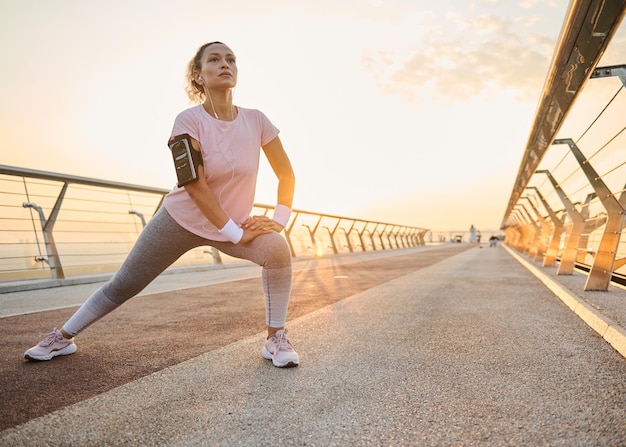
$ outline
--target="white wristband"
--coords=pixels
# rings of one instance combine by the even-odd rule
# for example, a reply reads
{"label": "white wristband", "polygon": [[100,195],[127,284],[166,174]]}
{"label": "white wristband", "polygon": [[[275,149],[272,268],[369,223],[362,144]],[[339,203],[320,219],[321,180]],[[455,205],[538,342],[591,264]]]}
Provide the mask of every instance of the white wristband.
{"label": "white wristband", "polygon": [[222,229],[219,230],[220,233],[225,236],[228,240],[234,244],[237,244],[242,239],[244,231],[231,220],[233,219],[229,219]]}
{"label": "white wristband", "polygon": [[278,223],[284,227],[286,227],[290,217],[291,213],[291,209],[285,205],[277,204],[274,210],[272,220]]}

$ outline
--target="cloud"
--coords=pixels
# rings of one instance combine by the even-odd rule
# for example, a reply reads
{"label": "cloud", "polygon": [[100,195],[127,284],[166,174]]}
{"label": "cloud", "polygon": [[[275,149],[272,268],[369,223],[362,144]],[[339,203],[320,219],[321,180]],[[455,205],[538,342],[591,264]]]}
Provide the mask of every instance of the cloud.
{"label": "cloud", "polygon": [[380,89],[386,93],[401,96],[410,103],[416,103],[437,101],[444,104],[466,100],[486,93],[491,94],[504,90],[512,91],[517,99],[531,98],[535,100],[544,80],[553,49],[554,41],[546,36],[517,31],[518,25],[525,26],[518,20],[485,14],[472,18],[464,17],[456,13],[447,15],[445,23],[438,24],[448,32],[438,32],[434,29],[423,32],[420,38],[403,49],[386,50],[388,49],[370,50],[362,57],[362,66],[377,82]]}
{"label": "cloud", "polygon": [[538,5],[546,5],[550,7],[556,7],[558,6],[558,2],[554,0],[523,0],[519,2],[519,4],[520,8],[527,9],[531,9],[534,7]]}

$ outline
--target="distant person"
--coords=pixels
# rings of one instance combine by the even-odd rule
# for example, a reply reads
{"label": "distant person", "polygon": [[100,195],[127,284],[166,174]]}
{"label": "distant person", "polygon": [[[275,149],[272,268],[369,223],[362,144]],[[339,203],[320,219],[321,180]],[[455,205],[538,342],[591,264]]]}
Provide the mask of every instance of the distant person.
{"label": "distant person", "polygon": [[[237,83],[238,69],[233,51],[220,41],[202,45],[187,66],[187,95],[197,105],[181,112],[175,119],[169,144],[173,144],[178,185],[165,197],[163,205],[151,219],[117,273],[79,308],[62,327],[42,336],[40,343],[25,352],[25,358],[33,360],[49,360],[56,356],[72,354],[77,350],[73,337],[93,323],[106,315],[137,294],[183,254],[198,246],[211,246],[233,257],[247,259],[263,267],[262,281],[265,298],[267,337],[260,354],[278,367],[298,366],[299,357],[286,335],[285,323],[292,282],[291,252],[285,238],[279,234],[287,224],[290,217],[295,185],[295,178],[290,161],[278,136],[279,131],[262,112],[233,105],[233,90]],[[277,203],[272,219],[265,216],[250,216],[253,206],[261,147],[278,179]]]}
{"label": "distant person", "polygon": [[469,231],[470,235],[469,238],[469,242],[473,244],[477,242],[477,231],[473,224],[472,224]]}
{"label": "distant person", "polygon": [[497,246],[497,242],[498,240],[497,236],[493,235],[492,235],[489,240],[489,246],[491,247],[495,247]]}
{"label": "distant person", "polygon": [[481,233],[478,229],[477,231],[477,243],[480,244],[481,240]]}

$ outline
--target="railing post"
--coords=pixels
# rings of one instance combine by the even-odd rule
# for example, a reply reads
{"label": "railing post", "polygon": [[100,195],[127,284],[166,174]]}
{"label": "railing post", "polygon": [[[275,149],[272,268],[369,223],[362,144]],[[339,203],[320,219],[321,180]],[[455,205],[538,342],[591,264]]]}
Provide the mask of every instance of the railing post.
{"label": "railing post", "polygon": [[377,229],[379,225],[380,224],[376,223],[373,230],[369,232],[368,233],[370,237],[371,243],[372,241],[372,247],[375,252],[377,250],[376,245],[374,238],[374,234],[375,236],[377,233]]}
{"label": "railing post", "polygon": [[[396,239],[393,230],[394,232],[395,225],[385,225],[383,231],[387,240],[390,249],[399,248],[399,246]],[[393,236],[394,240],[391,240]],[[394,245],[394,241],[395,243],[395,248]]]}
{"label": "railing post", "polygon": [[506,238],[505,239],[507,243],[513,248],[519,251],[519,247],[522,234],[519,223],[514,210],[512,210],[508,217],[510,223],[504,229],[510,229],[510,231],[505,231]]}
{"label": "railing post", "polygon": [[[624,209],[626,209],[626,184],[625,184],[621,193],[619,200],[619,202]],[[626,265],[626,257],[621,257],[623,258],[616,259],[614,265],[614,270],[618,269],[625,265]]]}
{"label": "railing post", "polygon": [[344,234],[344,235],[346,238],[347,245],[344,247],[348,248],[349,252],[351,253],[354,251],[349,237],[349,231],[342,227],[339,229],[343,230]]}
{"label": "railing post", "polygon": [[548,267],[554,266],[559,245],[564,226],[562,221],[549,205],[537,187],[530,187],[526,189],[534,189],[538,197],[548,214],[553,225],[553,229],[545,255],[541,266]]}
{"label": "railing post", "polygon": [[412,228],[408,228],[406,233],[407,243],[409,247],[413,247],[417,246],[417,231],[419,230]]}
{"label": "railing post", "polygon": [[327,226],[323,227],[328,230],[330,236],[331,242],[331,250],[332,248],[334,254],[338,254],[338,250],[335,243],[334,238],[335,233],[342,219],[338,219],[333,229],[332,230]]}
{"label": "railing post", "polygon": [[347,231],[345,228],[341,227],[345,234],[347,245],[347,247],[351,253],[354,252],[352,244],[350,240],[349,234],[353,229],[355,225],[356,221],[352,219],[352,223],[349,229]]}
{"label": "railing post", "polygon": [[525,254],[530,255],[532,251],[533,242],[534,236],[536,233],[536,227],[530,215],[527,210],[522,204],[518,203],[514,209],[518,210],[518,215],[520,219],[523,226],[523,246],[521,251]]}
{"label": "railing post", "polygon": [[524,217],[519,209],[513,209],[516,213],[516,218],[518,222],[518,228],[520,233],[520,237],[518,243],[519,248],[517,249],[521,252],[524,252],[526,244],[526,242],[529,237],[529,228],[527,223]]}
{"label": "railing post", "polygon": [[534,242],[536,249],[534,259],[536,261],[540,259],[542,260],[545,253],[549,237],[550,227],[537,208],[531,198],[527,196],[523,196],[522,199],[526,199],[529,203],[535,214],[537,218],[538,224],[538,229],[536,233]]}
{"label": "railing post", "polygon": [[[383,236],[387,225],[385,225],[382,230],[377,231],[376,233],[380,242],[382,250],[386,250],[386,248],[387,248],[383,239]],[[378,224],[377,227],[375,228],[378,228]]]}
{"label": "railing post", "polygon": [[519,247],[522,236],[522,232],[520,226],[519,220],[517,217],[516,212],[512,209],[508,217],[508,224],[505,229],[510,227],[511,231],[505,232],[505,242],[513,248],[519,251]]}
{"label": "railing post", "polygon": [[22,203],[24,208],[31,208],[37,211],[39,216],[44,238],[47,255],[47,262],[50,268],[51,276],[54,279],[65,279],[64,271],[61,262],[59,254],[54,238],[53,229],[60,211],[62,202],[67,191],[68,183],[65,181],[48,219],[44,215],[43,209],[36,204],[31,202]]}
{"label": "railing post", "polygon": [[[416,241],[415,240],[415,234],[416,236],[418,230],[417,229],[407,228],[407,230],[405,233],[408,248],[409,247],[413,247],[417,245]],[[431,241],[432,239],[433,234],[431,232]]]}
{"label": "railing post", "polygon": [[399,244],[398,244],[396,236],[394,232],[395,225],[391,225],[389,229],[385,228],[386,240],[387,238],[389,248],[391,249],[395,249],[399,248]]}
{"label": "railing post", "polygon": [[367,221],[360,231],[358,230],[356,230],[359,237],[360,242],[362,250],[362,251],[366,251],[366,246],[363,236],[365,233],[367,229]]}
{"label": "railing post", "polygon": [[[407,244],[405,239],[407,228],[403,226],[398,226],[396,231],[394,235],[394,238],[397,244],[397,248],[401,248],[400,247],[401,244],[402,248],[406,248]],[[398,241],[399,238],[399,243]]]}
{"label": "railing post", "polygon": [[401,226],[399,227],[398,227],[396,232],[394,236],[394,238],[397,242],[399,237],[400,241],[397,248],[400,248],[400,243],[402,246],[402,248],[406,248],[407,246],[405,239],[405,237],[407,229],[406,227]]}
{"label": "railing post", "polygon": [[532,247],[529,252],[529,256],[535,261],[543,257],[545,250],[545,245],[542,240],[545,234],[547,236],[547,224],[528,195],[520,198],[522,199],[526,199],[536,216],[536,220],[532,218],[532,216],[529,211],[524,208],[531,220],[534,229],[534,233],[532,241]]}
{"label": "railing post", "polygon": [[303,224],[301,225],[306,228],[308,228],[307,229],[309,233],[314,253],[317,255],[317,243],[315,237],[316,232],[321,222],[323,216],[319,214],[318,219],[318,220],[313,229],[311,229],[309,225]]}
{"label": "railing post", "polygon": [[291,219],[291,223],[287,226],[284,229],[285,234],[291,253],[292,257],[296,258],[296,254],[291,240],[291,232],[299,215],[299,211],[294,210],[293,218]]}
{"label": "railing post", "polygon": [[624,208],[609,189],[574,142],[570,139],[555,140],[553,144],[567,144],[606,210],[608,217],[603,235],[591,269],[585,285],[584,290],[599,290],[606,291],[610,282],[613,270],[621,233],[624,227],[625,219]]}
{"label": "railing post", "polygon": [[530,249],[535,232],[535,227],[527,213],[520,204],[518,204],[516,210],[518,214],[517,215],[519,219],[522,231],[522,242],[521,251],[525,254],[530,253]]}
{"label": "railing post", "polygon": [[539,225],[534,221],[532,214],[528,210],[526,206],[522,204],[519,204],[524,213],[523,213],[526,218],[528,223],[529,235],[527,244],[527,254],[532,258],[534,258],[537,252],[537,247],[536,242],[539,231]]}
{"label": "railing post", "polygon": [[589,236],[591,232],[595,229],[594,222],[589,221],[589,204],[591,200],[597,196],[594,192],[590,194],[588,194],[584,202],[581,206],[581,210],[580,211],[585,223],[581,234],[581,238],[579,243],[579,247],[584,248],[584,250],[579,250],[577,255],[576,262],[584,263],[587,253],[587,249],[589,242]]}
{"label": "railing post", "polygon": [[402,243],[402,248],[406,248],[410,247],[410,242],[409,238],[410,228],[406,227],[402,227],[398,230],[398,234],[400,238],[400,242]]}
{"label": "railing post", "polygon": [[573,274],[576,259],[579,247],[580,238],[584,224],[584,219],[558,184],[552,175],[548,170],[538,170],[537,173],[542,173],[546,174],[550,182],[556,190],[557,194],[562,202],[568,215],[572,221],[572,225],[568,234],[565,248],[557,271],[557,275],[569,275]]}
{"label": "railing post", "polygon": [[518,224],[513,214],[514,213],[510,213],[509,218],[512,222],[504,228],[505,235],[505,239],[506,243],[518,251],[519,241],[521,237],[521,232]]}
{"label": "railing post", "polygon": [[507,217],[507,223],[503,230],[505,234],[504,242],[512,248],[517,249],[517,242],[520,236],[520,234],[517,226],[517,222],[514,216],[512,210]]}
{"label": "railing post", "polygon": [[425,236],[428,230],[426,229],[421,229],[423,230],[419,231],[418,236],[419,246],[425,246]]}
{"label": "railing post", "polygon": [[[413,247],[413,240],[412,242],[413,236],[413,229],[407,227],[404,232],[403,235],[405,239],[408,248]],[[432,231],[430,235],[431,237],[431,241],[432,243],[432,238],[433,236]]]}

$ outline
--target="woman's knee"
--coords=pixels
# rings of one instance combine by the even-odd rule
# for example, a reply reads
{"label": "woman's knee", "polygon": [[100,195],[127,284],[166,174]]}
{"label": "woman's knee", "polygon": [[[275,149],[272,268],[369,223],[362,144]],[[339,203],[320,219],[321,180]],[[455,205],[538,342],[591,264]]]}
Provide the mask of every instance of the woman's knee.
{"label": "woman's knee", "polygon": [[290,266],[292,262],[291,250],[285,238],[278,233],[271,233],[257,237],[255,240],[258,241],[260,253],[260,265],[267,268],[282,268]]}

